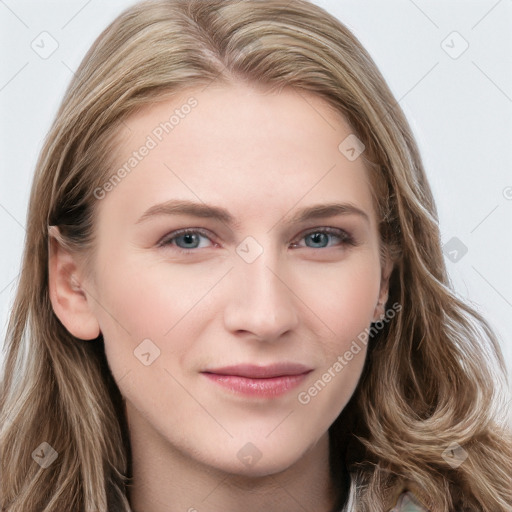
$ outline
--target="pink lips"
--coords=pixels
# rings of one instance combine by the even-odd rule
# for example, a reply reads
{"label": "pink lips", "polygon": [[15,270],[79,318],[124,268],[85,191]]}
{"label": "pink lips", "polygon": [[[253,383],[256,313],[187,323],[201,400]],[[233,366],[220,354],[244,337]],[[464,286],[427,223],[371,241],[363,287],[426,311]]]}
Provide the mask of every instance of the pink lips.
{"label": "pink lips", "polygon": [[300,364],[290,363],[281,363],[267,366],[259,366],[247,364],[205,370],[202,373],[212,381],[235,392],[251,396],[270,397],[275,397],[283,394],[295,387],[299,385],[312,370],[312,369]]}

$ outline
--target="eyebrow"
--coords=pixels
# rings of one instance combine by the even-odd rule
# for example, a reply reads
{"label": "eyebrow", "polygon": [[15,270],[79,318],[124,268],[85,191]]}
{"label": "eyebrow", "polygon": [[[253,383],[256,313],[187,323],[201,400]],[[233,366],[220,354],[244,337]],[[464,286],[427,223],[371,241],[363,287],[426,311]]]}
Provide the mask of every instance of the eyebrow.
{"label": "eyebrow", "polygon": [[[220,221],[230,227],[236,227],[240,225],[240,222],[236,220],[232,214],[222,207],[211,205],[204,203],[199,203],[188,200],[170,200],[150,207],[137,221],[136,225],[157,216],[168,215],[187,215],[202,218],[207,218]],[[349,203],[323,203],[303,208],[294,214],[291,218],[286,221],[287,224],[302,223],[311,220],[342,215],[357,215],[370,224],[370,219],[367,213],[354,205]]]}

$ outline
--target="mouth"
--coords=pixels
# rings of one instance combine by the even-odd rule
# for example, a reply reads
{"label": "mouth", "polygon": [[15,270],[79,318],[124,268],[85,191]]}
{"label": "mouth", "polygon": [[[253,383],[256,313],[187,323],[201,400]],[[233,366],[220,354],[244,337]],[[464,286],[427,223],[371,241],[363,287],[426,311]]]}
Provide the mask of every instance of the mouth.
{"label": "mouth", "polygon": [[211,381],[237,394],[270,398],[282,395],[299,385],[313,369],[300,364],[290,363],[279,363],[266,366],[259,366],[247,364],[238,365],[206,370],[201,373]]}

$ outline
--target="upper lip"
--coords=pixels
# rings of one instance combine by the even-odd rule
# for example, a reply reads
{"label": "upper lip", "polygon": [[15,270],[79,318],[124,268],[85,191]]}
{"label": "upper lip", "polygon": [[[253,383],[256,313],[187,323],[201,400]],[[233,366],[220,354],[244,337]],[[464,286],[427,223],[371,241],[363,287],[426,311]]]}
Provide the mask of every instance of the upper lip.
{"label": "upper lip", "polygon": [[236,376],[248,378],[271,378],[283,376],[298,375],[310,372],[312,369],[304,365],[295,363],[278,363],[264,366],[260,366],[252,364],[242,364],[211,369],[204,370],[203,373],[210,373],[229,376]]}

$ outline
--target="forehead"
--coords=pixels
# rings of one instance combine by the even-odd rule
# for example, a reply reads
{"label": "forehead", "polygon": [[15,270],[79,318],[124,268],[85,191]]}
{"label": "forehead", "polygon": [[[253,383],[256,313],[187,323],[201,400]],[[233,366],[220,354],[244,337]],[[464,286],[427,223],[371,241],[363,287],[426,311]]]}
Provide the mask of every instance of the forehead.
{"label": "forehead", "polygon": [[190,89],[145,108],[126,119],[117,139],[115,150],[115,163],[111,170],[112,175],[123,169],[122,178],[102,203],[101,208],[113,207],[120,201],[131,204],[134,213],[157,202],[173,198],[200,201],[227,206],[236,215],[261,219],[265,212],[279,213],[310,202],[343,200],[352,202],[372,213],[373,209],[370,185],[363,158],[349,159],[345,147],[354,135],[349,124],[323,98],[297,89],[285,88],[277,92],[242,84],[219,85],[213,84],[204,89]]}

